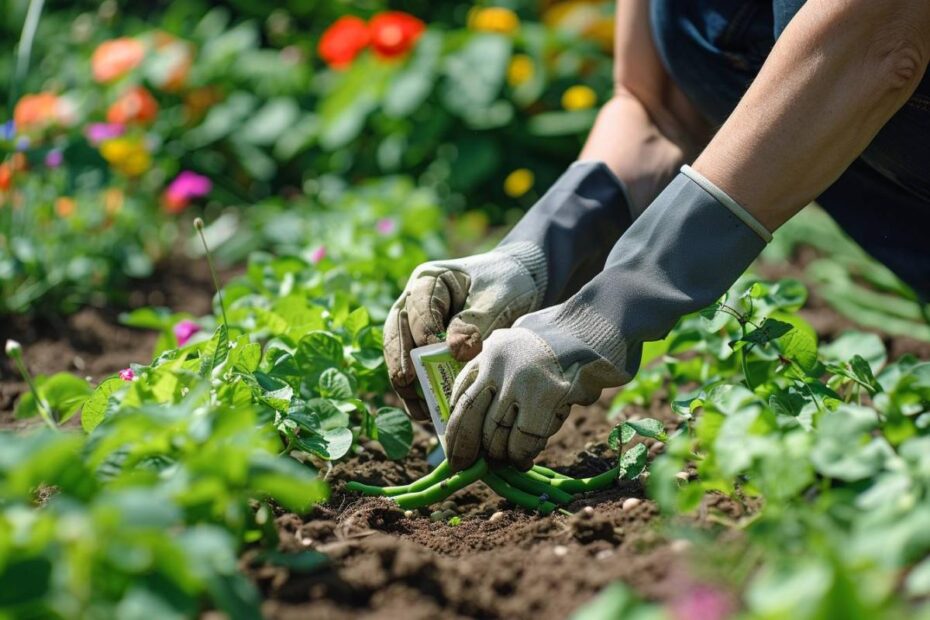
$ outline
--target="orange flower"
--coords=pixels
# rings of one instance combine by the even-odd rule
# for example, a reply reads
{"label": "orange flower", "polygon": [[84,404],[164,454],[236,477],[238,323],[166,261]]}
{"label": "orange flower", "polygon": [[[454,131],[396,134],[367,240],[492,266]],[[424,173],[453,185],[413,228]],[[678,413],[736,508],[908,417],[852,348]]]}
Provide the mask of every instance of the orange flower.
{"label": "orange flower", "polygon": [[54,93],[44,92],[36,94],[23,96],[18,102],[14,110],[14,122],[18,131],[40,130],[57,122],[58,118],[59,99]]}
{"label": "orange flower", "polygon": [[141,124],[148,124],[154,120],[158,112],[158,104],[148,90],[141,86],[135,86],[124,92],[109,108],[107,114],[107,119],[109,123],[126,125],[134,123]]}
{"label": "orange flower", "polygon": [[393,58],[407,53],[414,45],[426,27],[422,21],[410,14],[398,11],[387,11],[374,16],[369,25],[372,47],[378,56],[384,58]]}
{"label": "orange flower", "polygon": [[8,163],[5,162],[0,165],[0,191],[7,191],[12,187],[13,179],[13,171],[12,166]]}
{"label": "orange flower", "polygon": [[369,29],[363,20],[354,16],[343,16],[330,25],[323,33],[318,45],[318,52],[320,56],[331,68],[340,69],[348,67],[359,53],[368,45],[370,38]]}
{"label": "orange flower", "polygon": [[92,71],[95,82],[106,83],[114,81],[126,75],[138,66],[143,60],[145,53],[145,47],[141,42],[133,38],[123,37],[104,42],[94,51],[91,60]]}
{"label": "orange flower", "polygon": [[76,208],[76,204],[73,198],[65,196],[61,196],[56,199],[54,204],[56,213],[59,217],[66,218],[74,214]]}

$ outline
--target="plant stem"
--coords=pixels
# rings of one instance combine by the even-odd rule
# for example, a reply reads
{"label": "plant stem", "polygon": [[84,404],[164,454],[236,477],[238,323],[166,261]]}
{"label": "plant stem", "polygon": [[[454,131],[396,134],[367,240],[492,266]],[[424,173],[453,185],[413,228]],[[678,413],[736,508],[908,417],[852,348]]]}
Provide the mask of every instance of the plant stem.
{"label": "plant stem", "polygon": [[212,255],[204,234],[204,221],[199,217],[194,220],[194,226],[199,235],[203,245],[208,265],[217,295],[220,307],[224,325],[227,331],[229,330],[229,323],[226,315],[222,292],[217,274],[214,265]]}
{"label": "plant stem", "polygon": [[50,429],[58,431],[58,427],[51,414],[46,404],[40,395],[33,378],[27,367],[23,358],[21,346],[16,342],[12,340],[8,340],[6,346],[6,353],[14,362],[18,370],[27,384],[34,399],[41,418]]}
{"label": "plant stem", "polygon": [[16,54],[16,63],[10,84],[8,106],[8,116],[12,118],[12,111],[18,96],[19,87],[24,79],[29,66],[34,39],[44,4],[44,0],[31,0],[29,4],[21,33],[20,39]]}

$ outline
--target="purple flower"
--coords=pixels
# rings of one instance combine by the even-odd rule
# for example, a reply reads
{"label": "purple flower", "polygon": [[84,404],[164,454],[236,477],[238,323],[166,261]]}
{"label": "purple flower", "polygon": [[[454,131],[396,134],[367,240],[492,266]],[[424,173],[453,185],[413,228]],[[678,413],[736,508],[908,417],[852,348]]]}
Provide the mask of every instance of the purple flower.
{"label": "purple flower", "polygon": [[21,136],[16,139],[15,144],[15,149],[20,152],[28,150],[30,146],[31,142],[28,136]]}
{"label": "purple flower", "polygon": [[63,152],[59,149],[53,149],[46,154],[45,161],[46,166],[50,168],[58,168],[63,162]]}
{"label": "purple flower", "polygon": [[15,124],[13,120],[9,120],[0,126],[0,137],[5,140],[11,140],[15,134]]}
{"label": "purple flower", "polygon": [[136,376],[134,371],[130,368],[127,368],[119,371],[119,378],[126,382],[130,382],[135,380]]}
{"label": "purple flower", "polygon": [[91,123],[85,130],[85,135],[93,146],[97,146],[102,142],[122,136],[125,130],[123,124],[111,123]]}
{"label": "purple flower", "polygon": [[376,231],[381,235],[387,236],[395,232],[397,228],[397,222],[392,218],[385,217],[387,218],[381,218],[376,224]]}
{"label": "purple flower", "polygon": [[310,253],[310,260],[313,264],[317,264],[321,261],[326,257],[326,250],[325,246],[319,246]]}
{"label": "purple flower", "polygon": [[174,325],[173,332],[180,347],[185,346],[192,336],[203,329],[198,324],[190,320],[185,319]]}
{"label": "purple flower", "polygon": [[670,606],[671,615],[674,620],[724,620],[730,617],[736,610],[736,606],[731,595],[723,590],[707,585],[697,585],[688,589],[674,600]]}

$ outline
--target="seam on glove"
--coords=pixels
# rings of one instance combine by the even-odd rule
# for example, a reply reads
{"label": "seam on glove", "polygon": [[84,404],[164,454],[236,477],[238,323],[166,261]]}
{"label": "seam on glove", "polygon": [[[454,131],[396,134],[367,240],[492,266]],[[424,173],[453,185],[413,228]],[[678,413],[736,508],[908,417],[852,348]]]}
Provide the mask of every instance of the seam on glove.
{"label": "seam on glove", "polygon": [[720,204],[726,208],[744,224],[756,233],[766,243],[770,243],[773,237],[770,231],[754,216],[725,192],[699,172],[687,165],[681,167],[681,173],[685,175],[708,193]]}
{"label": "seam on glove", "polygon": [[528,241],[519,241],[499,246],[495,251],[502,253],[516,261],[519,265],[527,271],[536,286],[537,294],[530,311],[536,310],[540,302],[544,299],[548,281],[547,259],[543,250],[533,243]]}
{"label": "seam on glove", "polygon": [[556,326],[566,330],[573,336],[590,347],[617,368],[623,368],[626,361],[626,344],[621,334],[605,317],[572,298],[560,307],[553,321]]}

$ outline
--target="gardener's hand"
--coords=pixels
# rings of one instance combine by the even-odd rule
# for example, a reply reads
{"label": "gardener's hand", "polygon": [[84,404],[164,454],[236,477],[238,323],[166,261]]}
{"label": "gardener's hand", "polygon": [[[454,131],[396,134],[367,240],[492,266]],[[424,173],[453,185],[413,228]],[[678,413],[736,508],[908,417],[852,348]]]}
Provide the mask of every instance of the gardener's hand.
{"label": "gardener's hand", "polygon": [[455,471],[471,465],[482,450],[490,460],[510,463],[523,470],[531,467],[534,459],[565,420],[573,404],[588,405],[597,400],[603,388],[625,383],[630,377],[582,342],[552,322],[559,307],[527,315],[512,328],[495,331],[486,341],[482,352],[466,366],[457,378],[452,394],[453,412],[446,431],[447,458]]}
{"label": "gardener's hand", "polygon": [[413,348],[439,342],[441,333],[447,332],[447,340],[454,356],[461,361],[471,360],[481,350],[482,342],[493,330],[509,326],[519,317],[538,308],[544,295],[544,281],[540,281],[540,262],[544,266],[544,257],[537,247],[527,241],[503,245],[490,252],[460,259],[430,262],[422,265],[415,270],[402,294],[390,311],[384,330],[384,350],[390,379],[396,392],[403,399],[409,414],[416,419],[430,419],[426,403],[415,393],[416,375],[409,353]]}
{"label": "gardener's hand", "polygon": [[466,258],[424,264],[415,271],[401,297],[394,305],[385,325],[384,346],[390,379],[413,418],[429,419],[427,407],[415,390],[415,373],[410,357],[410,349],[439,341],[440,333],[446,332],[453,355],[461,361],[471,360],[481,349],[481,343],[495,328],[508,327],[520,316],[560,302],[576,291],[602,268],[610,247],[631,222],[631,216],[622,184],[602,162],[584,161],[573,164],[521,220],[494,251]]}

